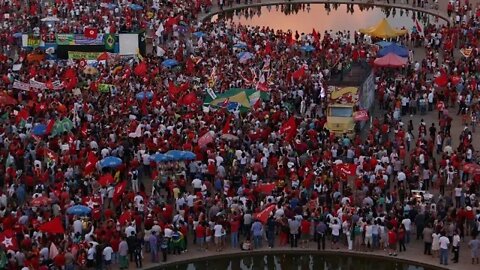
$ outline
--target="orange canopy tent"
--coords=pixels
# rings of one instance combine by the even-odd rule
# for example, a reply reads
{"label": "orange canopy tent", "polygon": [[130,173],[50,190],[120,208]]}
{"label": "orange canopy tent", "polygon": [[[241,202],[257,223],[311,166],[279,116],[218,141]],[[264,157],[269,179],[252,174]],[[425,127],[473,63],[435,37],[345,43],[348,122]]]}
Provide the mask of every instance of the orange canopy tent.
{"label": "orange canopy tent", "polygon": [[404,35],[408,32],[404,29],[395,29],[391,27],[387,20],[388,19],[383,18],[380,22],[373,26],[368,28],[358,30],[362,33],[373,37],[382,38],[392,38]]}

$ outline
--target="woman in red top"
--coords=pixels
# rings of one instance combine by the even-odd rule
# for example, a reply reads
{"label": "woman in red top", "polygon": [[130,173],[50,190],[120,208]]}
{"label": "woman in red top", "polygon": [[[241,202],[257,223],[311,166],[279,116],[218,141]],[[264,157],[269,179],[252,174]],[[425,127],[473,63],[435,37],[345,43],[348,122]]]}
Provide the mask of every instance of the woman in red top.
{"label": "woman in red top", "polygon": [[388,231],[388,235],[389,251],[389,255],[392,256],[397,256],[396,251],[397,238],[397,234],[394,227],[393,229]]}

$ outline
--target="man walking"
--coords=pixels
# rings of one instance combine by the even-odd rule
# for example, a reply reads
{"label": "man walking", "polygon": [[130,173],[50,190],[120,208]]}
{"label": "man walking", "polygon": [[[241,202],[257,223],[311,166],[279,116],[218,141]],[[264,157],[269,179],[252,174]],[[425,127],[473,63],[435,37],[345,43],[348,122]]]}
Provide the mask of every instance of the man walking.
{"label": "man walking", "polygon": [[450,243],[450,241],[448,237],[446,236],[445,232],[442,232],[441,235],[440,239],[439,237],[440,253],[440,264],[447,265],[448,265],[448,260],[449,254],[448,250]]}

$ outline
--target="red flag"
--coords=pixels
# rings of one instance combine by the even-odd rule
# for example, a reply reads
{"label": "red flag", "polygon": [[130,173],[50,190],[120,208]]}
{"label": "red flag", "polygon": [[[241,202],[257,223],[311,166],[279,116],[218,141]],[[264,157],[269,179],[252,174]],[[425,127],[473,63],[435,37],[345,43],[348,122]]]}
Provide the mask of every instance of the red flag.
{"label": "red flag", "polygon": [[276,208],[276,205],[274,204],[268,205],[265,209],[258,213],[255,213],[254,215],[255,219],[257,219],[261,222],[265,224],[267,221],[269,217]]}
{"label": "red flag", "polygon": [[91,173],[95,170],[97,162],[98,162],[98,158],[96,156],[93,152],[89,152],[87,158],[87,163],[85,164],[84,171],[84,175],[87,175]]}
{"label": "red flag", "polygon": [[68,68],[65,72],[63,76],[63,84],[66,90],[71,90],[76,87],[77,83],[78,85],[78,79],[75,70],[72,68]]}
{"label": "red flag", "polygon": [[92,209],[96,206],[94,205],[102,205],[102,199],[101,197],[92,195],[93,196],[87,196],[82,198],[82,203]]}
{"label": "red flag", "polygon": [[28,116],[29,118],[29,114],[28,110],[24,109],[23,109],[17,114],[16,118],[16,122],[19,123],[23,120],[27,120]]}
{"label": "red flag", "polygon": [[294,72],[293,73],[292,75],[293,79],[298,80],[304,77],[305,75],[305,66],[302,66],[302,67]]}
{"label": "red flag", "polygon": [[228,134],[230,130],[231,125],[232,115],[229,115],[226,120],[226,122],[222,130],[222,134]]}
{"label": "red flag", "polygon": [[418,20],[419,19],[415,19],[415,27],[419,33],[423,33],[421,32],[423,31],[421,26]]}
{"label": "red flag", "polygon": [[446,72],[442,70],[441,73],[441,75],[435,78],[434,82],[440,87],[442,87],[446,86],[448,82],[448,78]]}
{"label": "red flag", "polygon": [[85,28],[84,36],[87,38],[94,39],[96,39],[98,35],[98,29],[94,28]]}
{"label": "red flag", "polygon": [[146,75],[147,71],[147,64],[144,62],[140,62],[134,69],[134,74],[139,77],[144,77]]}
{"label": "red flag", "polygon": [[282,134],[285,134],[285,141],[290,141],[296,136],[297,132],[297,127],[295,119],[295,117],[293,116],[289,118],[289,120],[284,123],[283,124],[279,131],[281,135]]}
{"label": "red flag", "polygon": [[40,103],[36,103],[35,110],[36,113],[39,113],[44,111],[48,108],[47,107],[46,103],[42,102]]}
{"label": "red flag", "polygon": [[64,228],[61,220],[60,217],[57,217],[49,221],[42,224],[38,227],[38,230],[41,231],[52,234],[63,234],[64,232]]}
{"label": "red flag", "polygon": [[180,87],[177,87],[171,80],[169,83],[168,91],[170,95],[173,99],[177,99],[178,97],[178,95],[181,91]]}
{"label": "red flag", "polygon": [[279,131],[280,134],[285,134],[290,132],[293,130],[297,131],[296,130],[297,126],[296,125],[295,117],[293,116],[291,116],[287,121],[283,123]]}
{"label": "red flag", "polygon": [[191,92],[182,97],[181,101],[179,103],[182,105],[190,105],[194,104],[198,102],[198,98],[196,94],[193,92]]}
{"label": "red flag", "polygon": [[334,170],[335,175],[336,175],[342,179],[345,180],[349,177],[347,176],[355,176],[357,167],[355,164],[351,163],[343,163],[335,165]]}
{"label": "red flag", "polygon": [[117,205],[125,191],[126,191],[127,183],[126,181],[122,181],[122,182],[116,185],[114,190],[113,199],[114,204],[116,204]]}
{"label": "red flag", "polygon": [[46,130],[46,134],[50,134],[54,126],[55,122],[55,120],[54,119],[50,119],[47,125]]}
{"label": "red flag", "polygon": [[114,179],[112,175],[109,173],[102,175],[98,180],[98,184],[104,187],[105,187],[113,183],[114,183]]}
{"label": "red flag", "polygon": [[7,250],[11,250],[16,251],[18,250],[18,246],[15,234],[15,232],[11,230],[7,230],[1,233],[0,234],[0,244],[2,244],[5,248]]}

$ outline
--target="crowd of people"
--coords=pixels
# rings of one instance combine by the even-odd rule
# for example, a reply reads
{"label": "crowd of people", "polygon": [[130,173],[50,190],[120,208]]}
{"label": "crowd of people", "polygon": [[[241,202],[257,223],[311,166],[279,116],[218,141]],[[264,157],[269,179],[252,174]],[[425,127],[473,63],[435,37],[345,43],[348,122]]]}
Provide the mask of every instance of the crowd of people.
{"label": "crowd of people", "polygon": [[[142,268],[144,262],[165,262],[171,254],[181,254],[193,249],[219,252],[228,247],[246,250],[278,246],[309,247],[314,240],[319,249],[345,247],[356,251],[386,250],[392,257],[404,251],[413,240],[423,240],[426,254],[439,257],[440,263],[458,262],[460,250],[470,246],[472,262],[478,264],[480,242],[479,173],[473,139],[479,111],[478,8],[467,2],[453,1],[451,17],[461,16],[448,25],[428,25],[419,33],[397,38],[399,43],[422,46],[426,53],[422,61],[411,57],[406,68],[395,70],[375,69],[377,108],[384,117],[373,117],[370,128],[351,137],[332,133],[325,128],[330,78],[344,76],[345,68],[356,62],[372,64],[378,49],[369,38],[355,32],[296,33],[267,28],[236,25],[226,20],[197,22],[197,15],[212,8],[211,1],[146,1],[142,3],[83,1],[28,2],[2,0],[0,39],[2,58],[0,69],[2,76],[0,155],[0,269],[128,269],[130,263]],[[26,50],[20,47],[14,32],[32,32],[50,41],[59,33],[81,33],[92,27],[106,34],[147,29],[152,39],[153,53],[131,59],[112,58],[97,64],[95,73],[84,72],[87,67],[83,61],[30,61]],[[202,102],[209,94],[206,88],[220,94],[232,88],[252,88],[269,94],[267,99],[259,99],[245,112],[227,105],[207,106]],[[153,155],[177,149],[191,151],[197,157],[192,161],[154,162]],[[21,90],[14,87],[14,81],[27,82],[32,80],[45,85],[44,89]],[[438,123],[427,124],[423,119],[416,126],[410,117],[425,117],[429,114],[438,115]],[[464,128],[459,137],[452,137],[452,121],[463,120]],[[102,161],[111,157],[121,158],[121,164],[104,166]],[[60,19],[53,25],[42,24],[41,17],[54,16]],[[168,59],[176,60],[178,66],[166,67],[159,64]],[[78,206],[88,207],[84,213],[68,211]],[[99,89],[102,84],[112,85],[108,92]],[[250,58],[237,57],[242,52],[250,52]],[[35,128],[41,124],[47,128],[41,133]],[[348,168],[346,175],[339,168]]]}

